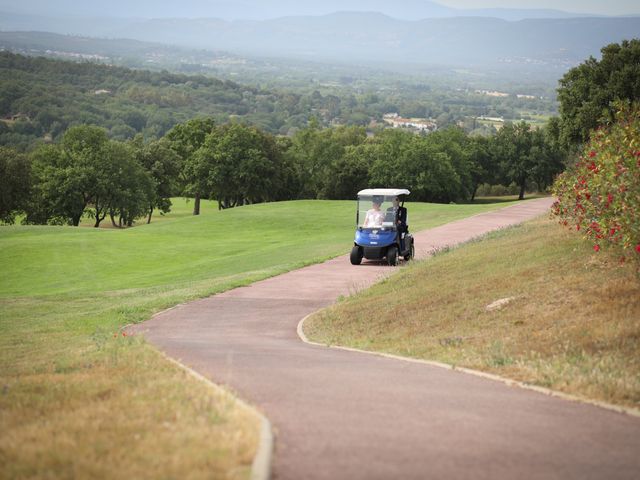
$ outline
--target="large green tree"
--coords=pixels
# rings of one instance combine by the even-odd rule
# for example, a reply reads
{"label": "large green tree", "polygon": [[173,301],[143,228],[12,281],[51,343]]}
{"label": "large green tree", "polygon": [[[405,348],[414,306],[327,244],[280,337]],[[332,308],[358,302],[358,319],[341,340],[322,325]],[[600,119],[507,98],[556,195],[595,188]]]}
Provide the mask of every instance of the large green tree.
{"label": "large green tree", "polygon": [[169,213],[171,206],[171,202],[170,198],[176,193],[178,186],[178,177],[180,165],[180,157],[170,146],[168,141],[164,140],[153,141],[145,144],[140,135],[134,139],[132,143],[138,163],[141,164],[151,177],[153,182],[153,195],[149,198],[147,223],[150,223],[154,210],[158,209],[162,214]]}
{"label": "large green tree", "polygon": [[551,135],[544,130],[532,128],[530,124],[523,121],[516,124],[508,124],[503,127],[493,140],[492,145],[492,153],[500,171],[499,176],[501,183],[508,185],[514,182],[519,188],[519,200],[523,199],[527,186],[532,182],[536,182],[539,188],[543,189],[552,182],[554,175],[563,170],[564,153],[550,139]]}
{"label": "large green tree", "polygon": [[172,148],[181,158],[181,177],[183,185],[183,194],[194,196],[194,215],[200,215],[200,200],[202,195],[208,188],[208,178],[206,165],[202,165],[202,156],[199,152],[209,134],[215,130],[215,121],[211,118],[196,118],[175,126],[167,133],[166,137]]}
{"label": "large green tree", "polygon": [[640,99],[640,39],[624,40],[619,44],[610,44],[601,49],[602,57],[599,61],[591,57],[580,65],[569,70],[560,81],[558,92],[561,118],[561,137],[566,144],[577,146],[588,141],[590,131],[602,124],[611,122],[615,115],[614,101],[619,100],[631,101]]}
{"label": "large green tree", "polygon": [[283,164],[283,156],[274,138],[257,128],[237,123],[232,123],[218,127],[208,135],[203,146],[199,151],[197,157],[198,174],[207,177],[207,192],[218,201],[219,208],[228,208],[247,203],[254,203],[278,199],[280,191],[284,188],[281,168]]}
{"label": "large green tree", "polygon": [[31,223],[67,223],[77,226],[90,203],[98,201],[98,219],[102,212],[104,185],[104,167],[103,148],[108,142],[106,131],[99,127],[83,125],[70,128],[64,135],[61,144],[42,146],[33,153],[33,167],[35,183],[34,196],[28,208],[27,221]]}

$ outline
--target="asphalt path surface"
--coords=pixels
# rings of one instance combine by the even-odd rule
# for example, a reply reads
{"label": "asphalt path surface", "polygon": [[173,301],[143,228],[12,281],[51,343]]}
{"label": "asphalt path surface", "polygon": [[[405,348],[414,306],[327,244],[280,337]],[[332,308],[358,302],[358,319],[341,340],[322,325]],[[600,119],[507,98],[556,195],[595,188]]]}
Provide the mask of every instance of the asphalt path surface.
{"label": "asphalt path surface", "polygon": [[[177,307],[133,328],[161,350],[219,384],[227,385],[244,399],[256,406],[271,420],[276,436],[273,479],[288,479],[640,479],[640,419],[582,403],[572,402],[475,376],[428,365],[306,344],[297,337],[296,326],[303,317],[394,272],[395,268],[369,263],[352,267],[347,255]],[[527,220],[548,211],[551,199],[536,199],[415,234],[417,257],[426,257],[432,250],[460,243],[493,230]]]}

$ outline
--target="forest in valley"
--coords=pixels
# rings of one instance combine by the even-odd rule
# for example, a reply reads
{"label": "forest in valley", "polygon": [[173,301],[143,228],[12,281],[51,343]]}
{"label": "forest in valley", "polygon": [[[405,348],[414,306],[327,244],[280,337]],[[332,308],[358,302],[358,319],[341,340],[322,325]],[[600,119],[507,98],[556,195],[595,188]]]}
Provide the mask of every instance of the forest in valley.
{"label": "forest in valley", "polygon": [[[328,99],[317,91],[310,95],[273,93],[207,77],[135,70],[88,63],[74,63],[2,53],[3,70],[18,73],[14,76],[3,75],[0,102],[5,118],[0,136],[1,220],[9,224],[19,218],[23,224],[78,224],[83,215],[95,219],[95,227],[108,217],[115,226],[130,226],[144,218],[150,222],[154,212],[168,212],[172,196],[194,197],[194,214],[199,212],[199,198],[216,199],[220,209],[252,203],[304,198],[349,199],[360,189],[371,186],[402,186],[411,189],[414,201],[441,202],[472,202],[480,189],[487,194],[493,186],[502,186],[523,198],[526,191],[545,191],[597,126],[613,120],[621,102],[638,100],[637,61],[640,56],[640,40],[605,46],[601,62],[591,59],[568,71],[558,83],[559,115],[538,128],[525,121],[506,122],[491,135],[482,135],[454,122],[425,135],[401,128],[384,128],[327,121],[314,106]],[[255,116],[276,114],[290,122],[299,117],[300,123],[283,135],[279,129],[268,128]]]}

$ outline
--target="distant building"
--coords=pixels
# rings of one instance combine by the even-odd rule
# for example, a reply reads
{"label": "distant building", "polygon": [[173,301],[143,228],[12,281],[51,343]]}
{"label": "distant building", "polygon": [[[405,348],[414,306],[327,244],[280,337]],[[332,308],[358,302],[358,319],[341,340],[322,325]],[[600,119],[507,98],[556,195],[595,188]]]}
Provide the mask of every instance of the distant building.
{"label": "distant building", "polygon": [[477,90],[474,92],[489,96],[496,97],[507,97],[511,94],[508,93],[496,91],[481,90]]}
{"label": "distant building", "polygon": [[420,132],[428,133],[437,130],[437,125],[435,121],[429,119],[419,118],[405,118],[401,117],[396,113],[388,113],[383,115],[384,122],[390,125],[394,128],[405,128],[414,130]]}
{"label": "distant building", "polygon": [[483,116],[476,117],[480,120],[485,120],[494,122],[498,122],[502,123],[504,122],[504,118],[502,117],[492,117],[481,115]]}

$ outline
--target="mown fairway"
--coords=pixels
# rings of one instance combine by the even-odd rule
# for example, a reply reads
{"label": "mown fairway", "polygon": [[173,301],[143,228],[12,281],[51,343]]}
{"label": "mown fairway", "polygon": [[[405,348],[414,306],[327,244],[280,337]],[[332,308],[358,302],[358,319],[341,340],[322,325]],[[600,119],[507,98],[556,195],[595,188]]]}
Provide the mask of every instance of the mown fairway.
{"label": "mown fairway", "polygon": [[[592,243],[544,218],[511,229],[490,234],[487,239],[476,241],[409,266],[383,282],[311,317],[305,324],[305,333],[314,341],[425,359],[496,373],[503,376],[585,397],[640,409],[640,280],[633,265],[620,265],[617,256],[603,251],[594,253]],[[503,308],[488,311],[487,306],[500,299],[511,299]]]}
{"label": "mown fairway", "polygon": [[[228,396],[215,394],[182,374],[142,341],[121,336],[120,328],[129,323],[143,321],[162,308],[241,285],[350,250],[355,216],[355,202],[303,201],[255,205],[219,212],[210,204],[204,205],[201,217],[187,216],[189,206],[176,199],[178,215],[127,230],[62,227],[0,227],[0,383],[0,476],[153,478],[164,477],[246,477],[256,444],[257,424],[253,415],[236,406]],[[508,205],[508,203],[473,205],[409,204],[410,225],[414,231]]]}

